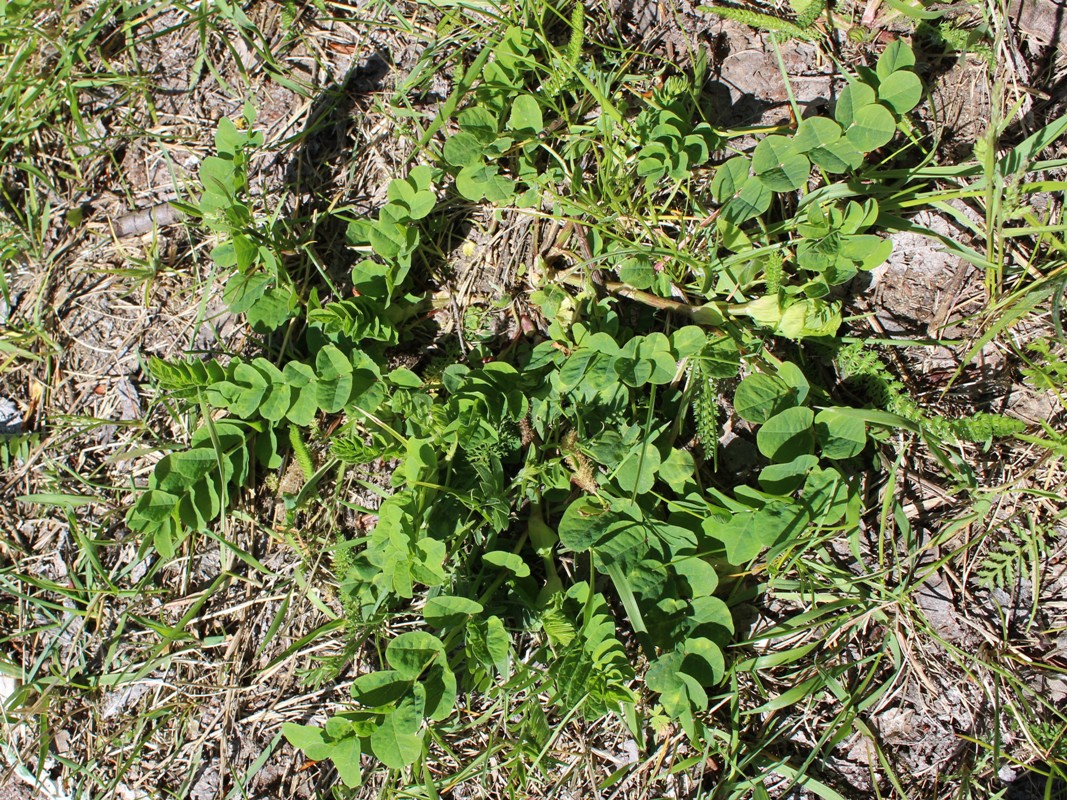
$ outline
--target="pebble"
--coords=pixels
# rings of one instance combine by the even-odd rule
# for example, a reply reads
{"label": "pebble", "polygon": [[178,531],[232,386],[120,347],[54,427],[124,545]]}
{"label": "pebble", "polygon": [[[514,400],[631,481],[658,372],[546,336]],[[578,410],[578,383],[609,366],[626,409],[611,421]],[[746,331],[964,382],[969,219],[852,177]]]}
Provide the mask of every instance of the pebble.
{"label": "pebble", "polygon": [[22,432],[23,419],[20,411],[17,405],[9,399],[0,397],[0,435],[16,435]]}

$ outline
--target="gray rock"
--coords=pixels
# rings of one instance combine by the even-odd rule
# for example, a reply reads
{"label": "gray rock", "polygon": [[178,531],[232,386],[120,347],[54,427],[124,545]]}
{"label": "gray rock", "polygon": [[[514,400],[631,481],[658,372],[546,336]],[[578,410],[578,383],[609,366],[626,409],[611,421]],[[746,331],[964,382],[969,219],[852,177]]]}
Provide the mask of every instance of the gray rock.
{"label": "gray rock", "polygon": [[22,432],[23,421],[21,413],[17,405],[12,401],[6,398],[0,397],[0,435],[16,435]]}

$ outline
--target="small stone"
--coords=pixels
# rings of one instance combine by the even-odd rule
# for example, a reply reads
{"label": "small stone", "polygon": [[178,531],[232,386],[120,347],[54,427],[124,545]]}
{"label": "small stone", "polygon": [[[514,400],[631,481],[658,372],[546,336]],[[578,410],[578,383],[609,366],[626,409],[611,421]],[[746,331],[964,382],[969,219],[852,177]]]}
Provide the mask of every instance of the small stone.
{"label": "small stone", "polygon": [[1010,765],[1006,764],[1001,767],[998,773],[998,777],[1001,782],[1005,784],[1009,784],[1015,781],[1018,775],[1018,773]]}
{"label": "small stone", "polygon": [[0,435],[16,435],[22,432],[23,421],[21,412],[16,404],[9,399],[0,397]]}

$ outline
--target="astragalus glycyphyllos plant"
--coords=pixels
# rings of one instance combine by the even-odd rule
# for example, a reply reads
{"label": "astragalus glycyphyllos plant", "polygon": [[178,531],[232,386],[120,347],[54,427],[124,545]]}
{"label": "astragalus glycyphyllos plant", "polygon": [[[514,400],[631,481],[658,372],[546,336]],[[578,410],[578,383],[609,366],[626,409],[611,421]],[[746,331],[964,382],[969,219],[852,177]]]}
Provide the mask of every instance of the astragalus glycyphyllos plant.
{"label": "astragalus glycyphyllos plant", "polygon": [[[199,213],[218,236],[216,264],[231,273],[226,298],[260,333],[287,330],[286,357],[150,363],[149,370],[174,401],[204,408],[190,446],[162,458],[127,520],[163,558],[172,557],[187,532],[211,527],[258,472],[281,469],[289,452],[311,483],[390,464],[370,529],[339,547],[333,562],[352,634],[376,652],[375,667],[352,682],[352,706],[319,725],[285,724],[287,738],[314,760],[332,759],[346,784],[359,784],[363,754],[399,770],[423,758],[430,728],[451,723],[462,694],[521,690],[544,695],[564,716],[620,713],[635,727],[642,708],[656,724],[678,723],[694,742],[706,741],[706,712],[729,667],[733,601],[749,575],[805,538],[856,527],[864,507],[859,488],[873,431],[926,424],[900,411],[842,406],[812,363],[837,345],[843,285],[889,256],[877,198],[856,199],[876,152],[890,144],[923,91],[909,46],[897,41],[849,79],[832,113],[762,135],[749,153],[735,147],[742,133],[722,130],[703,117],[699,82],[675,75],[654,92],[634,92],[626,72],[581,57],[583,16],[574,14],[566,45],[556,49],[534,27],[509,26],[464,70],[465,102],[452,102],[421,163],[391,182],[378,214],[349,223],[348,242],[366,256],[353,269],[343,297],[293,287],[272,247],[272,229],[247,204],[246,152],[262,140],[223,121],[216,156],[204,162]],[[512,343],[471,364],[461,356],[435,371],[393,366],[428,301],[426,244],[459,206],[513,207],[556,223],[557,237],[537,252],[523,299],[542,319],[539,340]],[[749,475],[716,471],[721,397],[725,394],[756,447]],[[605,174],[620,190],[597,211],[588,192]],[[695,221],[671,251],[664,222]],[[306,446],[331,430],[320,454]],[[877,369],[854,352],[849,363]]]}

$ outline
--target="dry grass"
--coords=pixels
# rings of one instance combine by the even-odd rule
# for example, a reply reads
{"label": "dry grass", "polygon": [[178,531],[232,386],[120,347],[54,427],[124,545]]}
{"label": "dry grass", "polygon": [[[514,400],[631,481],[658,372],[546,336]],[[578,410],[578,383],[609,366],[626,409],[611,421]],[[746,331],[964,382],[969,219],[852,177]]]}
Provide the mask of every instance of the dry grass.
{"label": "dry grass", "polygon": [[[46,123],[4,150],[2,215],[25,223],[18,256],[3,264],[14,311],[0,329],[0,378],[0,395],[20,404],[29,434],[5,447],[0,483],[0,669],[21,679],[2,734],[9,766],[43,767],[69,797],[327,797],[334,775],[306,763],[279,735],[282,721],[313,721],[344,703],[350,680],[372,659],[347,632],[328,556],[346,522],[328,508],[311,510],[290,527],[269,485],[250,493],[216,537],[193,536],[172,563],[160,563],[122,525],[127,490],[142,481],[167,442],[187,440],[189,420],[145,381],[144,359],[196,352],[237,355],[249,345],[244,326],[226,313],[201,233],[181,223],[133,237],[116,237],[112,224],[132,212],[186,196],[199,159],[210,153],[216,122],[252,101],[267,142],[255,168],[259,192],[294,222],[290,258],[309,274],[342,270],[333,260],[343,231],[329,222],[328,210],[369,210],[418,147],[415,126],[388,113],[391,91],[435,34],[433,16],[406,3],[394,18],[383,5],[252,3],[244,32],[209,7],[123,7],[127,17],[99,20],[86,9],[41,13],[40,24],[69,46],[77,23],[93,24],[99,38],[73,74],[105,76],[79,95],[79,121],[58,100]],[[756,617],[736,657],[756,659],[720,697],[710,727],[721,731],[715,752],[696,752],[674,728],[650,729],[641,749],[621,720],[585,722],[550,713],[542,741],[527,742],[536,698],[519,686],[467,701],[455,724],[434,743],[425,774],[412,776],[407,795],[384,770],[369,773],[357,797],[434,796],[457,798],[540,797],[693,797],[786,763],[805,763],[816,782],[787,796],[995,796],[1000,766],[1064,760],[1062,705],[1067,701],[1067,612],[1061,457],[1022,443],[955,454],[974,469],[977,485],[959,492],[926,450],[910,450],[889,470],[894,485],[871,485],[865,526],[849,541],[815,543],[765,577],[777,591]],[[442,279],[473,303],[516,283],[537,223],[490,215],[470,222],[477,255]],[[989,97],[989,73],[973,58],[951,67],[940,86],[956,147],[967,148],[983,126],[963,110]],[[635,9],[626,29],[651,53],[678,53],[687,34],[669,18]],[[1004,86],[1016,93],[1036,79],[1023,73],[1025,35],[997,31]],[[980,283],[967,278],[938,309],[935,328],[980,312]],[[979,590],[975,579],[992,554],[1022,540],[1011,585]],[[987,403],[1012,402],[1020,388],[1010,331],[989,344],[1007,381]],[[450,87],[444,72],[414,102],[415,118],[424,124]],[[1063,410],[1042,397],[1036,407],[1062,429]],[[31,70],[45,71],[57,56],[43,44]],[[1031,557],[1024,534],[1042,530],[1046,544]],[[954,364],[982,328],[963,329]],[[459,242],[441,241],[441,254],[454,263]],[[1044,307],[1030,322],[1048,332],[1052,323]],[[789,776],[767,786],[771,796],[785,796]],[[916,371],[930,368],[929,359],[908,354]],[[810,680],[795,702],[777,701]],[[18,168],[15,159],[31,161],[41,175]]]}

